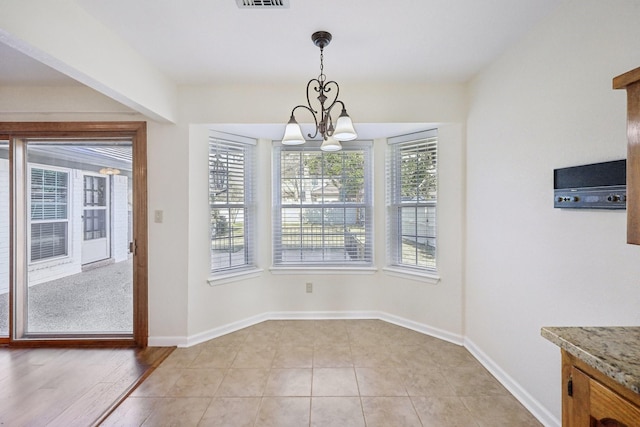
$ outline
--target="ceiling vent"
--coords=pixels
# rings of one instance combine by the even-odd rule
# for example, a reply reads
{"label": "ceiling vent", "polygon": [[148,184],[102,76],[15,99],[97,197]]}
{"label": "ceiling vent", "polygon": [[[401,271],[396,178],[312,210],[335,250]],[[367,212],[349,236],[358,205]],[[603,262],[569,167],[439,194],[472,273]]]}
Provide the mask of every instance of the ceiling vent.
{"label": "ceiling vent", "polygon": [[282,9],[289,8],[289,0],[236,0],[236,3],[239,9]]}

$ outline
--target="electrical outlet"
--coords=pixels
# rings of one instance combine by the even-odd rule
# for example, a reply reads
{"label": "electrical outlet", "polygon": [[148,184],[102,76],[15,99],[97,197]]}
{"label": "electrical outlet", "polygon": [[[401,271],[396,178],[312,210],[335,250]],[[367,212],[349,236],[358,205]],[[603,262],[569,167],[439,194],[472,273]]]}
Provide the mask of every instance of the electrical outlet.
{"label": "electrical outlet", "polygon": [[312,282],[307,282],[306,285],[306,293],[312,293],[313,291],[313,286]]}

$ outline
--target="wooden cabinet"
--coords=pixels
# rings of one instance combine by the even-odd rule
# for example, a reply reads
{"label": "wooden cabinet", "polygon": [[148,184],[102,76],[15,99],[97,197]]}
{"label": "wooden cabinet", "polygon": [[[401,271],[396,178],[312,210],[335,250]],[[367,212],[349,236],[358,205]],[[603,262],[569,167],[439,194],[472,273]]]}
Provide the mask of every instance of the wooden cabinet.
{"label": "wooden cabinet", "polygon": [[563,427],[640,427],[640,395],[621,385],[563,350],[562,355],[562,423]]}
{"label": "wooden cabinet", "polygon": [[637,68],[613,79],[613,89],[626,89],[627,93],[627,134],[628,138],[627,161],[627,243],[640,245],[640,68]]}

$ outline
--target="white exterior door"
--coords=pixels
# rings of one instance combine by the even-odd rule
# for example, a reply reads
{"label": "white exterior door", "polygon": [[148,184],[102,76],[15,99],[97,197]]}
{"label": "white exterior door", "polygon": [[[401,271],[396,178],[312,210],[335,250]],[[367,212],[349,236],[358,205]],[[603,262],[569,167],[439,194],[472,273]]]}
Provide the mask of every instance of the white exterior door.
{"label": "white exterior door", "polygon": [[110,216],[109,201],[109,181],[108,177],[102,175],[88,174],[84,174],[83,179],[83,216],[82,214],[83,228],[82,253],[81,259],[82,265],[102,260],[110,257],[110,245],[109,220]]}

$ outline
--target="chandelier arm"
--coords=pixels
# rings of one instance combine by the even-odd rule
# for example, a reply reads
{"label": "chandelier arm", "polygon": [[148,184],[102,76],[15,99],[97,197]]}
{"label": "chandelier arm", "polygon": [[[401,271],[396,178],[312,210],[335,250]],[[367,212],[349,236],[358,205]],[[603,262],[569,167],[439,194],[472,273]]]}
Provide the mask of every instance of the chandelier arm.
{"label": "chandelier arm", "polygon": [[346,109],[344,102],[341,101],[336,99],[326,110],[328,115],[336,104],[340,104],[342,109]]}
{"label": "chandelier arm", "polygon": [[[331,112],[334,106],[339,103],[342,107],[342,109],[345,109],[345,104],[340,100],[336,99],[323,111],[326,113],[326,117],[327,125],[326,132],[327,136],[332,136],[335,130],[333,127],[333,119],[331,115]],[[337,87],[337,82],[336,85]]]}
{"label": "chandelier arm", "polygon": [[293,108],[291,113],[291,117],[294,117],[294,113],[298,108],[302,108],[310,112],[313,118],[314,118],[315,126],[315,132],[312,136],[310,133],[306,135],[311,139],[312,139],[316,137],[318,133],[318,127],[319,129],[316,113],[313,109],[308,106],[302,105],[302,104]]}
{"label": "chandelier arm", "polygon": [[[308,107],[316,120],[316,130],[314,137],[319,133],[322,135],[323,139],[333,134],[333,120],[329,113],[338,100],[339,92],[339,86],[337,82],[333,81],[326,82],[320,78],[309,80],[306,93]],[[312,90],[319,95],[317,97],[313,96],[320,105],[319,111],[315,109],[312,104]],[[329,106],[325,107],[328,99],[329,101]],[[330,93],[330,97],[326,97],[328,93]],[[318,113],[320,117],[317,117]]]}
{"label": "chandelier arm", "polygon": [[[315,79],[311,79],[307,84],[306,96],[307,100],[307,104],[309,109],[312,113],[315,116],[318,112],[318,111],[314,109],[311,103],[311,97],[310,99],[311,89],[311,85],[315,82],[317,85],[317,87],[313,87],[312,89],[316,91],[317,92],[322,93],[324,90],[322,82],[319,81],[321,80]],[[322,103],[320,107],[323,107]]]}
{"label": "chandelier arm", "polygon": [[323,115],[324,131],[326,136],[332,136],[334,132],[333,119],[330,114],[333,107],[338,101],[339,93],[340,89],[338,83],[332,80],[324,83],[324,87],[323,88],[325,93],[333,92],[333,89],[335,89],[335,93],[331,93],[331,98],[328,107],[323,106]]}
{"label": "chandelier arm", "polygon": [[[310,94],[311,94],[309,89],[312,82],[318,83],[318,87],[313,87],[313,90],[319,94],[316,98],[320,104],[322,113],[325,113],[333,107],[336,102],[339,102],[338,98],[339,96],[339,86],[337,82],[333,81],[325,82],[321,82],[317,79],[313,79],[308,82],[307,88],[307,103],[311,108]],[[327,100],[329,100],[329,106],[325,108],[325,104],[327,104]],[[330,93],[331,97],[325,95]],[[317,115],[318,111],[314,110]],[[333,89],[335,89],[335,93],[333,93]]]}
{"label": "chandelier arm", "polygon": [[[316,126],[314,135],[307,134],[311,139],[315,138],[320,133],[324,140],[326,128],[324,109],[324,105],[326,98],[324,94],[325,90],[325,84],[322,78],[322,74],[318,78],[312,79],[308,81],[306,91],[306,97],[308,106],[314,117]],[[320,109],[316,110],[313,106],[311,100],[312,90],[319,94],[316,98],[318,103],[320,104]],[[318,112],[320,116],[318,119]]]}
{"label": "chandelier arm", "polygon": [[335,88],[335,94],[332,94],[333,98],[332,102],[330,104],[325,110],[327,111],[331,109],[334,105],[335,103],[340,102],[342,102],[338,100],[340,88],[337,82],[332,80],[333,81],[329,81],[324,84],[324,92],[328,93],[332,91],[332,87],[328,86],[333,84]]}

